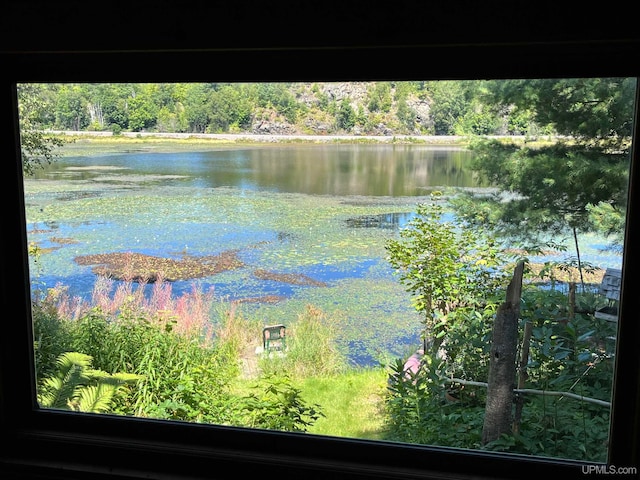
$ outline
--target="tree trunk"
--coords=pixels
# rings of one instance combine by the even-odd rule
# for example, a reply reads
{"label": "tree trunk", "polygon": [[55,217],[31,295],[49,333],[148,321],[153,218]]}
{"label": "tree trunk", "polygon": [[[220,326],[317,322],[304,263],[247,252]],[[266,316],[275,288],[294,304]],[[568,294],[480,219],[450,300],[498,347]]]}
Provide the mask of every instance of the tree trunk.
{"label": "tree trunk", "polygon": [[484,422],[482,434],[482,445],[498,439],[503,433],[512,434],[515,377],[516,379],[516,356],[518,336],[518,323],[524,262],[519,262],[515,269],[513,277],[507,289],[506,301],[499,307],[493,327],[488,380],[487,397]]}

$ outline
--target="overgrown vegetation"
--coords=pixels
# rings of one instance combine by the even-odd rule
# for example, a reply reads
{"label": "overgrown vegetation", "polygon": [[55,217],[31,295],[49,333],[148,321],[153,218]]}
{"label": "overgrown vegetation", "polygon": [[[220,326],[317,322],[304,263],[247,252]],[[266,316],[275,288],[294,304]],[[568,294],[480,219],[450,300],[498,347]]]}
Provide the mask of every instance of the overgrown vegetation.
{"label": "overgrown vegetation", "polygon": [[[487,396],[486,392],[494,315],[497,303],[475,303],[470,307],[456,300],[466,298],[465,290],[474,286],[473,274],[458,285],[459,271],[470,275],[478,265],[488,265],[467,253],[483,251],[479,244],[462,241],[469,238],[463,231],[455,231],[445,223],[429,222],[428,235],[422,222],[414,222],[400,240],[391,242],[390,254],[418,307],[427,314],[426,331],[436,346],[425,350],[417,370],[410,370],[402,358],[390,366],[389,393],[386,400],[387,426],[390,440],[466,448],[477,448],[598,461],[605,461],[609,418],[609,402],[612,390],[616,325],[594,317],[595,310],[606,302],[594,294],[579,294],[574,302],[573,296],[539,287],[528,281],[525,287],[520,311],[518,377],[513,379],[516,390],[512,433],[488,444],[482,444],[481,436]],[[495,298],[496,290],[490,290],[481,298]],[[418,240],[430,238],[432,243],[419,246]],[[443,278],[439,279],[433,269],[442,271]],[[449,311],[442,308],[453,303],[455,307]],[[427,309],[425,305],[441,305],[436,308]],[[441,284],[451,287],[440,290]],[[432,274],[436,280],[431,284]]]}
{"label": "overgrown vegetation", "polygon": [[[48,295],[34,303],[35,352],[41,406],[166,419],[378,439],[469,448],[478,448],[603,461],[608,433],[608,407],[560,396],[522,395],[523,407],[517,434],[483,446],[480,441],[486,393],[481,383],[486,380],[490,340],[492,309],[484,316],[474,309],[449,318],[446,328],[441,327],[440,348],[424,355],[419,372],[407,373],[402,358],[388,365],[387,376],[379,370],[350,370],[336,349],[331,317],[310,304],[289,328],[286,355],[275,351],[258,359],[255,373],[248,376],[241,361],[255,354],[263,325],[242,316],[237,305],[217,301],[212,293],[197,290],[175,297],[167,281],[149,285],[98,278],[91,303],[69,298],[64,287],[48,290]],[[607,402],[611,394],[615,325],[595,319],[592,312],[602,303],[596,296],[580,295],[575,306],[565,294],[529,286],[524,293],[521,323],[533,325],[525,388],[542,391],[564,391]],[[368,417],[355,413],[364,407]]]}
{"label": "overgrown vegetation", "polygon": [[[510,110],[566,137],[550,147],[482,140],[473,143],[475,171],[497,189],[494,193],[467,191],[453,199],[457,228],[438,222],[437,210],[421,211],[428,221],[416,221],[388,246],[392,264],[397,269],[418,310],[424,312],[428,336],[436,340],[436,349],[427,349],[417,371],[407,371],[401,360],[393,364],[388,405],[390,435],[397,440],[601,461],[606,461],[616,325],[595,317],[596,308],[603,306],[602,300],[588,293],[584,274],[593,268],[581,261],[580,235],[596,230],[606,234],[613,245],[623,243],[635,79],[566,79],[498,82],[490,84],[486,97],[493,108]],[[497,291],[488,289],[470,309],[466,309],[466,293],[475,283],[478,265],[492,265],[468,252],[491,252],[466,232],[481,230],[510,249],[519,241],[525,263],[527,252],[551,247],[558,236],[572,236],[576,255],[538,270],[538,275],[554,280],[554,270],[576,271],[582,288],[567,295],[526,283],[519,302],[519,339],[510,432],[495,440],[485,441],[480,435],[487,398],[492,333],[490,318],[483,315]],[[445,328],[451,320],[456,321],[455,328]],[[490,286],[484,278],[479,285]]]}
{"label": "overgrown vegetation", "polygon": [[[172,294],[170,283],[156,282],[148,296],[144,293],[146,285],[123,282],[114,288],[113,281],[101,277],[96,283],[92,302],[83,302],[68,297],[63,287],[50,290],[47,296],[34,303],[34,328],[37,377],[43,406],[76,405],[79,394],[64,394],[78,386],[88,387],[91,379],[97,380],[99,385],[124,373],[130,374],[135,381],[119,386],[118,394],[103,403],[100,410],[125,415],[295,431],[305,431],[322,414],[318,406],[307,403],[298,387],[288,380],[288,371],[283,367],[276,376],[266,371],[248,391],[240,395],[234,393],[233,384],[241,374],[239,359],[248,339],[254,341],[260,337],[261,327],[237,316],[237,309],[219,308],[210,292],[193,291],[176,298]],[[322,352],[309,360],[297,356],[296,366],[302,366],[323,357]],[[57,358],[78,360],[70,367],[61,365]],[[306,335],[304,325],[297,335],[302,344]],[[58,385],[56,401],[49,401],[54,386]]]}
{"label": "overgrown vegetation", "polygon": [[[474,143],[476,172],[496,188],[496,195],[470,193],[454,198],[455,222],[445,222],[439,201],[417,206],[416,218],[386,245],[390,263],[397,271],[423,321],[425,349],[417,370],[407,370],[404,357],[390,363],[387,390],[381,394],[383,422],[376,423],[376,433],[362,427],[361,437],[599,461],[606,461],[616,325],[594,317],[603,300],[586,292],[584,273],[591,268],[580,260],[579,235],[598,229],[620,243],[624,228],[632,104],[636,85],[633,79],[580,79],[519,82],[441,82],[373,83],[356,93],[330,85],[284,84],[240,85],[202,84],[50,85],[34,93],[52,108],[39,111],[40,125],[60,128],[213,132],[256,129],[264,122],[293,133],[311,124],[322,131],[375,132],[393,127],[391,131],[445,134],[471,134],[551,132],[567,136],[567,140],[545,147],[490,141]],[[310,304],[291,327],[285,355],[264,355],[253,377],[242,383],[241,359],[250,355],[262,325],[242,315],[235,305],[217,306],[212,293],[197,290],[176,299],[160,274],[121,283],[116,288],[102,277],[89,304],[67,298],[62,287],[34,301],[35,352],[40,401],[43,406],[290,431],[322,433],[316,424],[326,418],[319,403],[309,403],[301,386],[329,378],[349,379],[351,374],[336,347],[333,320]],[[557,234],[573,236],[576,256],[537,270],[528,266],[526,278],[551,277],[560,269],[577,271],[583,288],[568,295],[525,281],[519,312],[519,351],[511,433],[485,444],[481,438],[494,318],[508,282],[503,270],[533,251],[554,246]],[[133,382],[120,383],[94,402],[86,399],[125,372]],[[504,256],[520,247],[519,259]],[[145,295],[145,279],[156,282]],[[25,172],[34,164],[25,156]],[[277,274],[261,271],[258,275],[267,278]],[[525,238],[524,244],[513,245],[518,236]]]}

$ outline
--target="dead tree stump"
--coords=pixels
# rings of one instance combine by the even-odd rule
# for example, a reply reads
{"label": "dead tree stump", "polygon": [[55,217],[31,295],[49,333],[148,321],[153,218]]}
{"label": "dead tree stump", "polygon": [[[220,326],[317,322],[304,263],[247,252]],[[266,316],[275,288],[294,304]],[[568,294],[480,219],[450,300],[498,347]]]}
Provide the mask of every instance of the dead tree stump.
{"label": "dead tree stump", "polygon": [[507,289],[506,301],[499,308],[493,325],[488,380],[487,397],[482,435],[482,444],[486,444],[497,439],[504,433],[512,433],[513,417],[514,393],[516,374],[516,360],[522,279],[524,263],[520,261],[515,268],[513,277]]}

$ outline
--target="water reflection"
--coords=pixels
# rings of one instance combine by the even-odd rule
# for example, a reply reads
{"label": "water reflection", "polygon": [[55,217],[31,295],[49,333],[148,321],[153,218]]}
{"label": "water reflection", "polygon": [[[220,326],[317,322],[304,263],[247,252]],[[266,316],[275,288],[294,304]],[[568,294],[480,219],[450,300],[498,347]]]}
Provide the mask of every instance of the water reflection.
{"label": "water reflection", "polygon": [[444,186],[473,187],[479,185],[468,168],[471,152],[458,148],[415,145],[339,145],[273,145],[200,152],[159,153],[137,152],[96,157],[75,157],[63,158],[38,174],[38,178],[72,179],[116,183],[145,183],[186,184],[203,188],[227,186],[253,190],[324,195],[403,196],[427,195],[431,189]]}

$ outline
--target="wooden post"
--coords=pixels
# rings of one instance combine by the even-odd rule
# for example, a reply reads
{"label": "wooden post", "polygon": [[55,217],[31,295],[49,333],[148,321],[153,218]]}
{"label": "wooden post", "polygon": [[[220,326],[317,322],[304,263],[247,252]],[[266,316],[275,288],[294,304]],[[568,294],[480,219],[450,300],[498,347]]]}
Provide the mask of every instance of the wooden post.
{"label": "wooden post", "polygon": [[486,444],[497,439],[504,433],[512,433],[514,393],[516,374],[516,357],[518,334],[518,324],[524,264],[521,260],[516,266],[513,277],[507,289],[506,301],[498,308],[492,332],[492,341],[488,379],[487,397],[482,435],[482,444]]}
{"label": "wooden post", "polygon": [[[518,380],[517,389],[524,389],[528,375],[527,369],[530,347],[530,343],[533,327],[531,322],[527,321],[524,327],[523,339],[521,344],[519,365],[518,370]],[[519,430],[524,400],[521,394],[516,399],[515,412],[513,426],[513,432],[518,434]]]}

